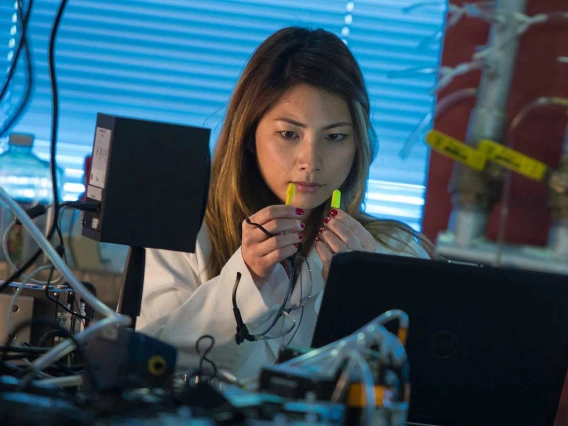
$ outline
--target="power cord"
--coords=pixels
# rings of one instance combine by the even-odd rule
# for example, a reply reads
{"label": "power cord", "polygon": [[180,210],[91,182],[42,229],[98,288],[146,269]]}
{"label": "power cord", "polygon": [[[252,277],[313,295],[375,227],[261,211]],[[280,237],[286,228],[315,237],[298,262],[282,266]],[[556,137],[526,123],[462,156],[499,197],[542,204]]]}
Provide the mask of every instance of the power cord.
{"label": "power cord", "polygon": [[[241,272],[237,272],[235,283],[233,288],[232,299],[233,310],[236,323],[236,327],[235,340],[238,345],[242,344],[245,340],[253,342],[259,340],[268,339],[267,334],[277,323],[286,310],[286,306],[292,294],[295,284],[296,275],[295,272],[295,265],[298,255],[301,255],[302,245],[300,242],[296,253],[288,259],[289,263],[289,283],[288,290],[284,299],[273,319],[271,323],[266,329],[266,330],[258,334],[251,335],[246,324],[245,324],[237,304],[236,296],[238,288],[242,276]],[[267,232],[261,225],[250,223]]]}
{"label": "power cord", "polygon": [[[32,326],[35,324],[47,324],[59,330],[74,342],[77,349],[86,360],[84,349],[70,332],[54,322],[54,320],[50,318],[40,317],[36,317],[18,324],[14,329],[12,333],[10,333],[5,343],[1,348],[0,363],[0,372],[5,371],[5,356],[7,352],[23,352],[26,350],[21,347],[10,347],[15,337],[23,329],[27,327]],[[36,351],[45,351],[45,348],[29,348],[29,353],[33,353]]]}
{"label": "power cord", "polygon": [[[212,373],[208,375],[209,381],[217,376],[218,372],[218,369],[215,363],[207,357],[207,356],[214,346],[215,340],[213,336],[205,334],[198,339],[195,344],[195,351],[200,357],[199,365],[197,370],[188,376],[196,378],[196,383],[202,381],[203,377],[206,376],[204,369],[204,362],[206,362],[210,365],[212,369]],[[200,343],[206,339],[210,339],[210,345],[201,353],[200,347]],[[189,379],[185,384],[190,385]]]}
{"label": "power cord", "polygon": [[276,235],[266,230],[262,225],[252,222],[248,216],[245,220],[246,223],[259,229],[269,237],[273,237]]}
{"label": "power cord", "polygon": [[50,287],[49,282],[54,270],[53,264],[49,273],[48,281],[47,279],[48,284],[46,285],[44,290],[46,297],[64,310],[72,315],[85,321],[90,321],[91,318],[74,311],[61,302],[57,299],[50,295],[49,290],[50,292]]}
{"label": "power cord", "polygon": [[[300,317],[298,323],[294,332],[286,345],[287,346],[289,346],[297,333],[301,325],[304,313],[304,306],[302,306],[301,309]],[[301,283],[300,288],[300,300],[303,299],[303,283]]]}

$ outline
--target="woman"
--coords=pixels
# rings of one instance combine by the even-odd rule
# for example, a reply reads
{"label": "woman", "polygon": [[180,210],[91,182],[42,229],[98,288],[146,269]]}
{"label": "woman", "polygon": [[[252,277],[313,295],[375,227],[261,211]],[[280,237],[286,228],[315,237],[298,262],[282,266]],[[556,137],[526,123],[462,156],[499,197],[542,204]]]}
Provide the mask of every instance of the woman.
{"label": "woman", "polygon": [[[234,91],[212,160],[212,178],[204,226],[200,231],[195,255],[154,250],[148,252],[142,312],[139,322],[142,331],[175,345],[179,350],[179,365],[185,367],[197,364],[196,341],[203,334],[215,337],[215,345],[208,358],[242,378],[256,374],[262,366],[273,363],[280,345],[310,346],[323,289],[333,254],[349,250],[358,250],[428,257],[417,241],[427,242],[405,225],[391,221],[380,221],[361,212],[370,165],[376,153],[376,143],[370,121],[370,103],[362,74],[352,54],[338,37],[326,31],[293,27],[278,31],[261,44],[248,63]],[[342,192],[341,209],[330,209],[330,198],[335,188]],[[295,183],[296,191],[290,206],[284,204],[289,183]],[[237,324],[231,295],[236,288],[235,303],[242,317],[242,323]],[[286,307],[298,308],[284,312],[281,307],[293,285]]]}

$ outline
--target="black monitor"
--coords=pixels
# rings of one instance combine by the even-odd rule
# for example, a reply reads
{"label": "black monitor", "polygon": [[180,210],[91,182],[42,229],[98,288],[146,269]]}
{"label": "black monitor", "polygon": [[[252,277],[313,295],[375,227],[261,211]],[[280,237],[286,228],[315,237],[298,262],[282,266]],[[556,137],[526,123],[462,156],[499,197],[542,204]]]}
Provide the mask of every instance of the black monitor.
{"label": "black monitor", "polygon": [[411,376],[411,393],[409,421],[421,424],[452,426],[544,426],[553,424],[568,365],[568,277],[531,271],[452,264],[446,262],[371,253],[351,252],[334,256],[325,290],[313,340],[313,347],[320,347],[348,335],[387,310],[400,309],[409,314],[410,322],[407,345]]}

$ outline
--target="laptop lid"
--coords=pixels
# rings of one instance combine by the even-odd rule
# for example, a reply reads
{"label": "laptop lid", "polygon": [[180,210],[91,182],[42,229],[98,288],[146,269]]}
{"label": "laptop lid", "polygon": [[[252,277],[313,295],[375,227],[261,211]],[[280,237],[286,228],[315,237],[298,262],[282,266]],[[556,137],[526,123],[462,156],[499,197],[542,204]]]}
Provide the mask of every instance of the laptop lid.
{"label": "laptop lid", "polygon": [[410,323],[407,346],[411,375],[411,395],[409,421],[444,426],[505,426],[509,425],[540,426],[553,424],[568,364],[568,277],[522,270],[464,265],[415,258],[359,252],[350,252],[334,256],[312,342],[313,347],[319,347],[346,336],[389,309],[402,309],[409,315]]}

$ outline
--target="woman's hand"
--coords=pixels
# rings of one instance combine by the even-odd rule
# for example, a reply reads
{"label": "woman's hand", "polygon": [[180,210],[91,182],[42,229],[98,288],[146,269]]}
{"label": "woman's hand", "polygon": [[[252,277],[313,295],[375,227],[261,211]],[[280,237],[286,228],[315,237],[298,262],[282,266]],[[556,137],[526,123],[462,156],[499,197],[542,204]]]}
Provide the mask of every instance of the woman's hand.
{"label": "woman's hand", "polygon": [[324,218],[324,226],[319,229],[318,237],[316,237],[315,249],[323,263],[322,275],[325,281],[327,279],[332,258],[334,254],[342,252],[355,250],[362,251],[375,252],[376,248],[376,242],[371,233],[364,228],[362,224],[343,211],[338,209],[331,209],[329,217]]}
{"label": "woman's hand", "polygon": [[296,253],[299,244],[302,238],[301,232],[305,225],[301,221],[304,215],[304,210],[295,207],[283,205],[276,205],[266,207],[248,218],[253,223],[260,225],[274,236],[269,236],[256,226],[248,223],[245,219],[242,223],[242,257],[250,272],[256,285],[260,289],[274,270],[277,264]]}

